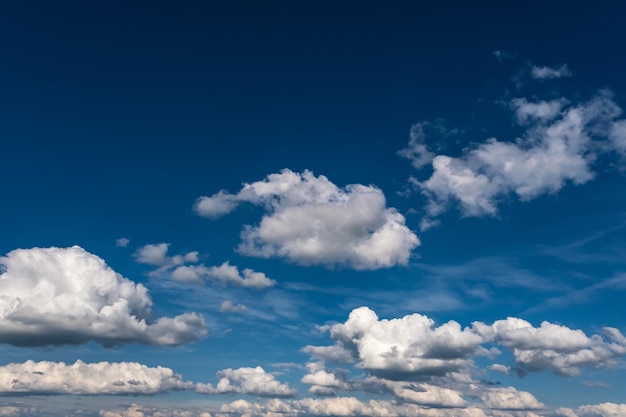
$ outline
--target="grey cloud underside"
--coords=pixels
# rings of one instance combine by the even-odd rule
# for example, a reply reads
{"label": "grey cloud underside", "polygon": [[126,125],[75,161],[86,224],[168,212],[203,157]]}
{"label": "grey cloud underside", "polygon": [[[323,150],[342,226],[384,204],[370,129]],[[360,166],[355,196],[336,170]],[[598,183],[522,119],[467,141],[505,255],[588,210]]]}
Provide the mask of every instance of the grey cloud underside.
{"label": "grey cloud underside", "polygon": [[100,258],[76,246],[70,248],[38,248],[14,250],[0,259],[4,271],[0,276],[0,285],[3,289],[0,299],[0,342],[18,346],[76,345],[93,341],[107,347],[130,343],[172,346],[195,342],[208,332],[203,318],[196,313],[187,313],[174,317],[152,318],[152,301],[146,288],[127,279],[114,271]]}
{"label": "grey cloud underside", "polygon": [[323,176],[316,177],[309,170],[299,174],[285,169],[278,173],[268,175],[265,180],[247,184],[236,194],[221,191],[209,197],[200,197],[195,206],[196,213],[205,217],[216,218],[232,211],[240,204],[245,202],[263,206],[266,212],[257,226],[244,226],[238,251],[245,255],[268,258],[279,257],[303,265],[322,264],[330,267],[338,265],[359,269],[376,269],[406,264],[413,249],[419,245],[419,239],[405,224],[405,217],[393,208],[388,208],[382,191],[375,187],[355,184],[340,188]]}

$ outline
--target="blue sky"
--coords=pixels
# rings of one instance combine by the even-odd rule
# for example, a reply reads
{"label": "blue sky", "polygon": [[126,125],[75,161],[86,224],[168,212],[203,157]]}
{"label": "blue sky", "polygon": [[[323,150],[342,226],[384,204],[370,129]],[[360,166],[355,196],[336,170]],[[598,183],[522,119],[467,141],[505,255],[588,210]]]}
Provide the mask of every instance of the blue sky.
{"label": "blue sky", "polygon": [[0,416],[285,416],[524,416],[623,416],[626,344],[623,299],[626,289],[626,117],[623,4],[570,2],[456,3],[294,2],[176,2],[26,2],[0,4],[0,176],[2,180],[0,213]]}

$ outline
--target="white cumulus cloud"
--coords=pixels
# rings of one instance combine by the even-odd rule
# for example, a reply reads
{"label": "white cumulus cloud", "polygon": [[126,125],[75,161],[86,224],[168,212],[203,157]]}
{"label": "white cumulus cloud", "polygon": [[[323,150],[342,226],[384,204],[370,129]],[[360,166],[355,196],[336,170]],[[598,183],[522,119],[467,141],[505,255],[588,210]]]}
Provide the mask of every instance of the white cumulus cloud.
{"label": "white cumulus cloud", "polygon": [[158,244],[148,244],[138,249],[137,250],[134,255],[137,262],[150,265],[168,268],[190,262],[198,262],[198,251],[193,251],[183,255],[166,256],[170,245],[169,243],[160,243]]}
{"label": "white cumulus cloud", "polygon": [[203,318],[195,313],[186,313],[172,318],[166,317],[153,320],[151,312],[152,301],[146,288],[127,279],[114,271],[100,258],[75,245],[69,248],[45,248],[17,249],[0,258],[0,286],[3,290],[0,294],[0,342],[20,346],[35,346],[81,344],[93,341],[108,346],[130,343],[138,343],[158,345],[178,345],[193,342],[206,335],[207,331]]}
{"label": "white cumulus cloud", "polygon": [[329,266],[342,265],[358,269],[375,269],[407,263],[412,250],[419,245],[419,239],[405,224],[405,217],[392,208],[387,208],[385,198],[381,190],[373,186],[354,184],[340,188],[323,176],[316,177],[309,170],[299,174],[285,168],[279,173],[269,175],[265,180],[247,184],[235,195],[221,191],[210,197],[199,197],[194,209],[199,215],[214,218],[229,212],[240,203],[245,202],[265,206],[266,212],[258,225],[245,227],[242,233],[242,241],[238,248],[240,253],[260,257],[280,257],[304,265],[320,264]]}
{"label": "white cumulus cloud", "polygon": [[229,300],[227,300],[221,303],[220,310],[222,312],[234,312],[236,313],[240,312],[244,312],[248,309],[245,305],[241,304],[233,304],[233,302]]}
{"label": "white cumulus cloud", "polygon": [[89,363],[78,361],[71,365],[60,362],[51,362],[47,361],[35,362],[30,360],[23,363],[11,363],[0,367],[0,393],[7,394],[80,394],[91,395],[101,394],[128,395],[149,395],[168,391],[190,389],[194,385],[190,382],[185,382],[180,375],[174,373],[171,369],[162,367],[151,368],[142,364],[129,362],[111,363],[107,362]]}
{"label": "white cumulus cloud", "polygon": [[517,318],[508,318],[504,320],[499,320],[493,323],[491,327],[483,333],[486,338],[493,338],[499,344],[512,350],[520,371],[537,371],[549,369],[560,375],[567,376],[578,375],[580,366],[605,367],[615,364],[616,359],[626,354],[626,339],[616,328],[604,328],[604,338],[600,335],[587,336],[583,331],[544,321],[539,327],[535,327],[525,320]]}
{"label": "white cumulus cloud", "polygon": [[593,163],[599,153],[609,149],[621,151],[624,138],[622,121],[615,119],[622,113],[608,91],[602,91],[592,100],[572,106],[564,99],[531,102],[523,98],[514,99],[511,104],[519,124],[525,127],[525,133],[514,141],[502,141],[492,138],[466,151],[459,157],[436,155],[432,161],[433,172],[429,179],[421,181],[412,177],[411,181],[427,198],[426,214],[421,229],[426,229],[436,223],[434,219],[448,209],[451,204],[457,204],[464,216],[496,215],[499,201],[513,194],[523,201],[528,201],[541,195],[555,193],[569,183],[579,185],[594,179]]}
{"label": "white cumulus cloud", "polygon": [[159,267],[148,274],[152,276],[168,276],[178,281],[200,284],[206,281],[213,281],[225,286],[230,285],[260,289],[276,285],[276,281],[267,277],[264,273],[245,268],[240,272],[238,267],[232,265],[227,261],[219,266],[208,267],[203,263],[199,263],[199,255],[196,250],[182,255],[168,256],[169,243],[147,244],[139,249],[134,254],[136,262]]}
{"label": "white cumulus cloud", "polygon": [[279,382],[272,374],[267,373],[262,367],[258,366],[255,368],[244,367],[236,369],[227,368],[216,373],[220,379],[216,386],[209,384],[198,383],[196,386],[196,392],[206,394],[225,394],[232,393],[256,395],[262,397],[291,397],[297,394],[296,390],[292,388],[286,383]]}
{"label": "white cumulus cloud", "polygon": [[507,409],[520,410],[541,409],[546,407],[541,403],[530,393],[523,391],[519,391],[512,387],[503,387],[501,388],[490,388],[485,390],[481,396],[481,399],[486,407],[494,409]]}
{"label": "white cumulus cloud", "polygon": [[[404,379],[412,375],[441,375],[461,369],[470,363],[469,356],[477,352],[484,341],[483,337],[470,328],[462,328],[457,322],[451,321],[438,327],[434,327],[434,320],[419,314],[412,314],[400,318],[380,320],[373,310],[362,306],[352,311],[346,323],[333,325],[330,329],[331,338],[336,342],[335,349],[322,350],[309,348],[304,350],[330,361],[338,356],[336,350],[343,350],[345,355],[351,355],[357,366],[377,375],[390,379]],[[324,357],[324,352],[329,352],[331,357]]]}
{"label": "white cumulus cloud", "polygon": [[479,355],[490,357],[500,353],[493,345],[504,347],[512,351],[515,361],[515,368],[494,364],[490,366],[492,370],[505,373],[515,370],[521,375],[533,371],[551,370],[561,376],[576,376],[583,366],[599,368],[615,366],[620,358],[626,354],[626,339],[618,329],[605,327],[602,335],[587,336],[582,330],[573,329],[545,321],[538,328],[523,319],[510,317],[490,324],[473,322],[471,327],[462,328],[458,322],[450,321],[437,327],[429,317],[414,313],[400,318],[380,319],[369,307],[360,307],[351,312],[346,322],[330,326],[330,336],[336,344],[329,346],[307,346],[302,350],[314,357],[327,361],[353,363],[373,375],[390,380],[411,380],[417,376],[428,377],[452,376],[474,365],[473,357]]}
{"label": "white cumulus cloud", "polygon": [[197,265],[188,265],[180,266],[173,270],[171,274],[172,278],[179,281],[198,282],[202,282],[208,280],[224,285],[230,285],[260,289],[276,285],[276,281],[268,277],[263,272],[258,272],[248,268],[244,269],[240,272],[238,268],[232,265],[227,261],[219,266],[214,266],[208,267],[203,264]]}
{"label": "white cumulus cloud", "polygon": [[586,405],[578,407],[577,414],[581,417],[617,417],[626,416],[626,404],[620,404],[608,402],[594,405]]}

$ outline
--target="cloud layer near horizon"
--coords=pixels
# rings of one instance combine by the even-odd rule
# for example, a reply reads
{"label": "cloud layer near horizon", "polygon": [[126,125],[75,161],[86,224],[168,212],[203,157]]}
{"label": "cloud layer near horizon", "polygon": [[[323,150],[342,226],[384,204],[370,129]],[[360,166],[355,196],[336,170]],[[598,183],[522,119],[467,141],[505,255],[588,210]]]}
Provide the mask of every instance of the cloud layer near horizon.
{"label": "cloud layer near horizon", "polygon": [[23,363],[12,363],[0,367],[0,393],[7,394],[25,393],[36,394],[111,395],[150,395],[167,391],[188,389],[192,387],[192,383],[183,381],[181,376],[174,373],[171,369],[162,367],[151,368],[139,363],[126,362],[116,363],[102,362],[89,364],[79,360],[73,364],[69,365],[62,362],[53,362],[47,361],[35,362],[30,360]]}

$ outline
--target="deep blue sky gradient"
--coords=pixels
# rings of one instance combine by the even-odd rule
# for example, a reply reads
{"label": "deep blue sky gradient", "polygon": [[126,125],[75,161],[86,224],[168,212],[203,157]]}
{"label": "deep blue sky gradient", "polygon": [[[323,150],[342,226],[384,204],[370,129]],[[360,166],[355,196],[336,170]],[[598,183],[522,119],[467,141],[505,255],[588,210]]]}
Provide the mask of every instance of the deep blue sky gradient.
{"label": "deep blue sky gradient", "polygon": [[[275,259],[250,258],[234,252],[242,225],[258,223],[262,208],[245,205],[216,222],[200,218],[191,210],[196,198],[225,189],[236,193],[244,182],[256,181],[284,168],[324,175],[336,184],[374,184],[384,191],[388,204],[406,215],[408,227],[418,231],[424,200],[417,192],[406,196],[407,178],[417,172],[395,153],[406,145],[412,123],[440,118],[464,134],[438,140],[439,149],[458,157],[467,146],[494,137],[511,142],[520,132],[503,102],[519,96],[544,97],[558,93],[584,102],[603,88],[610,88],[621,107],[626,107],[626,2],[592,2],[286,2],[49,2],[25,1],[0,3],[0,255],[17,248],[79,245],[106,260],[113,269],[151,289],[157,315],[174,315],[190,309],[205,313],[213,335],[187,348],[128,346],[110,351],[96,345],[40,350],[0,347],[1,364],[27,360],[137,360],[152,366],[170,366],[190,380],[211,381],[220,368],[307,361],[302,345],[331,343],[326,335],[317,335],[314,325],[345,320],[350,310],[366,303],[387,319],[419,311],[442,323],[453,318],[465,326],[476,320],[488,322],[511,315],[526,318],[536,325],[547,320],[594,333],[607,324],[625,331],[623,292],[597,292],[578,302],[544,305],[547,301],[624,272],[626,201],[622,161],[610,156],[601,161],[594,181],[524,203],[512,198],[502,203],[498,217],[464,218],[454,209],[443,215],[440,227],[419,234],[423,246],[416,249],[409,266],[373,271],[303,267]],[[226,262],[263,271],[280,284],[257,299],[261,308],[281,300],[298,313],[274,317],[276,321],[219,317],[202,301],[215,293],[176,288],[154,281],[131,255],[141,245],[170,241],[172,254],[198,250],[209,265]],[[501,381],[532,392],[548,406],[568,406],[618,400],[626,381],[621,368],[573,379],[559,379],[545,372],[524,377],[500,376]],[[574,77],[519,86],[515,82],[530,64],[558,66],[566,62]],[[548,291],[509,283],[533,276],[556,286]],[[428,307],[428,294],[449,296],[449,308]],[[611,388],[591,388],[580,385],[580,379],[604,379]],[[128,248],[115,247],[115,239],[125,236],[132,240]],[[499,61],[492,52],[505,50],[512,58]],[[297,385],[300,375],[288,373],[282,379]],[[256,297],[243,290],[233,293],[250,302]],[[478,288],[490,295],[484,300],[469,293]],[[296,291],[297,285],[310,285],[318,290]]]}

